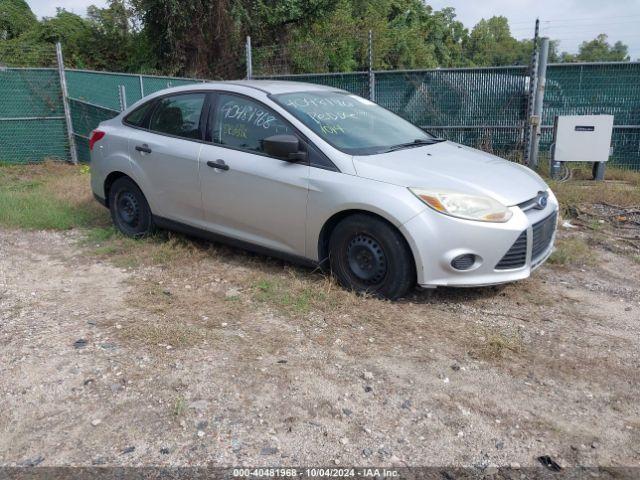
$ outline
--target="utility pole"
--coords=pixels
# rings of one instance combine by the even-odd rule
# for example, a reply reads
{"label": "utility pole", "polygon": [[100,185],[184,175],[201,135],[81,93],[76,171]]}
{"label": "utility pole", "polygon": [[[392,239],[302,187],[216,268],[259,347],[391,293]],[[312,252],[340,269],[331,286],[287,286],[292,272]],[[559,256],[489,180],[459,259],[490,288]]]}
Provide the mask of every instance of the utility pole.
{"label": "utility pole", "polygon": [[529,69],[529,88],[527,100],[527,105],[524,129],[524,165],[530,165],[530,153],[532,145],[532,140],[535,128],[533,124],[533,116],[535,96],[537,81],[538,46],[539,36],[539,20],[537,17],[535,24],[532,54]]}
{"label": "utility pole", "polygon": [[537,84],[536,89],[534,114],[532,118],[536,120],[534,125],[535,131],[532,141],[530,155],[529,157],[530,167],[535,169],[538,165],[539,144],[540,142],[544,95],[546,84],[546,74],[549,49],[549,38],[543,36],[540,43],[539,59],[537,71]]}

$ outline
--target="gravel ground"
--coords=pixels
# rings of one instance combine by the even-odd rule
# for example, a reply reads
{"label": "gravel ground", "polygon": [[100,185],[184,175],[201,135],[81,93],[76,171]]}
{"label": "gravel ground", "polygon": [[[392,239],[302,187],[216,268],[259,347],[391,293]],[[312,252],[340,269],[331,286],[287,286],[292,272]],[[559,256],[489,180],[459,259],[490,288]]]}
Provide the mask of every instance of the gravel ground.
{"label": "gravel ground", "polygon": [[[595,247],[596,265],[560,268],[544,266],[529,280],[501,288],[423,292],[397,303],[347,297],[319,274],[219,247],[173,266],[151,265],[121,268],[79,243],[81,232],[0,231],[0,465],[247,465],[318,465],[441,466],[538,465],[537,457],[549,454],[560,466],[640,466],[640,265],[626,256]],[[328,310],[286,308],[291,304],[271,297],[264,279],[308,285],[311,293],[326,284],[327,299],[341,304]]]}

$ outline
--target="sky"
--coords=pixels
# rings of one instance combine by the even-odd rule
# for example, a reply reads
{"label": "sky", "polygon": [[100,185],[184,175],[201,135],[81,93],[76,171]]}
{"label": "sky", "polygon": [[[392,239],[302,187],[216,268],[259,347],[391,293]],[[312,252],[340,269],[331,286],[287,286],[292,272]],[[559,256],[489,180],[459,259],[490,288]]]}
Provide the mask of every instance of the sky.
{"label": "sky", "polygon": [[481,19],[501,15],[507,17],[514,37],[520,39],[533,37],[535,19],[539,17],[541,24],[541,35],[560,41],[559,50],[576,53],[582,41],[591,40],[601,33],[608,34],[610,45],[619,40],[629,46],[629,51],[632,60],[640,59],[640,0],[484,0],[480,1],[470,0],[428,0],[427,3],[437,10],[447,7],[455,8],[457,17],[469,30]]}
{"label": "sky", "polygon": [[[560,40],[560,51],[577,52],[580,43],[585,40],[591,40],[601,33],[608,34],[611,45],[619,40],[628,45],[632,60],[640,59],[640,0],[449,0],[427,0],[427,4],[438,10],[445,7],[454,7],[458,18],[470,30],[480,19],[500,15],[506,16],[509,20],[513,36],[520,39],[532,37],[536,17],[541,19],[541,35]],[[56,7],[61,7],[78,14],[84,15],[88,5],[104,6],[106,0],[26,0],[38,17],[55,15]]]}

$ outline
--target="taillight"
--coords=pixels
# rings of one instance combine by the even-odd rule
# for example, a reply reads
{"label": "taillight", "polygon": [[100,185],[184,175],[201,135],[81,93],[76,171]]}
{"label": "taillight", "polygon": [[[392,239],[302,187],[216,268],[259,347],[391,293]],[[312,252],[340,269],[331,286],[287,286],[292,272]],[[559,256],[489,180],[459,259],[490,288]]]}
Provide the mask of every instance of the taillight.
{"label": "taillight", "polygon": [[93,130],[89,141],[89,147],[90,151],[92,151],[95,143],[102,139],[105,135],[105,132],[98,130]]}

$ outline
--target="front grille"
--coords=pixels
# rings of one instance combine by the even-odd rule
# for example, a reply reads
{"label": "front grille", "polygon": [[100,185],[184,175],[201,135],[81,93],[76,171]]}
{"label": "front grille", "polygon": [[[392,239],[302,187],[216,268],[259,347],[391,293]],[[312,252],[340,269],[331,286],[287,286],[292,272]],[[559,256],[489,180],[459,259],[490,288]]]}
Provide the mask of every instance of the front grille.
{"label": "front grille", "polygon": [[552,240],[556,226],[557,212],[555,212],[544,219],[534,224],[532,228],[533,232],[532,253],[532,259],[534,261],[547,250]]}
{"label": "front grille", "polygon": [[498,270],[503,270],[519,268],[523,267],[526,263],[527,245],[527,232],[523,231],[509,250],[495,267]]}

